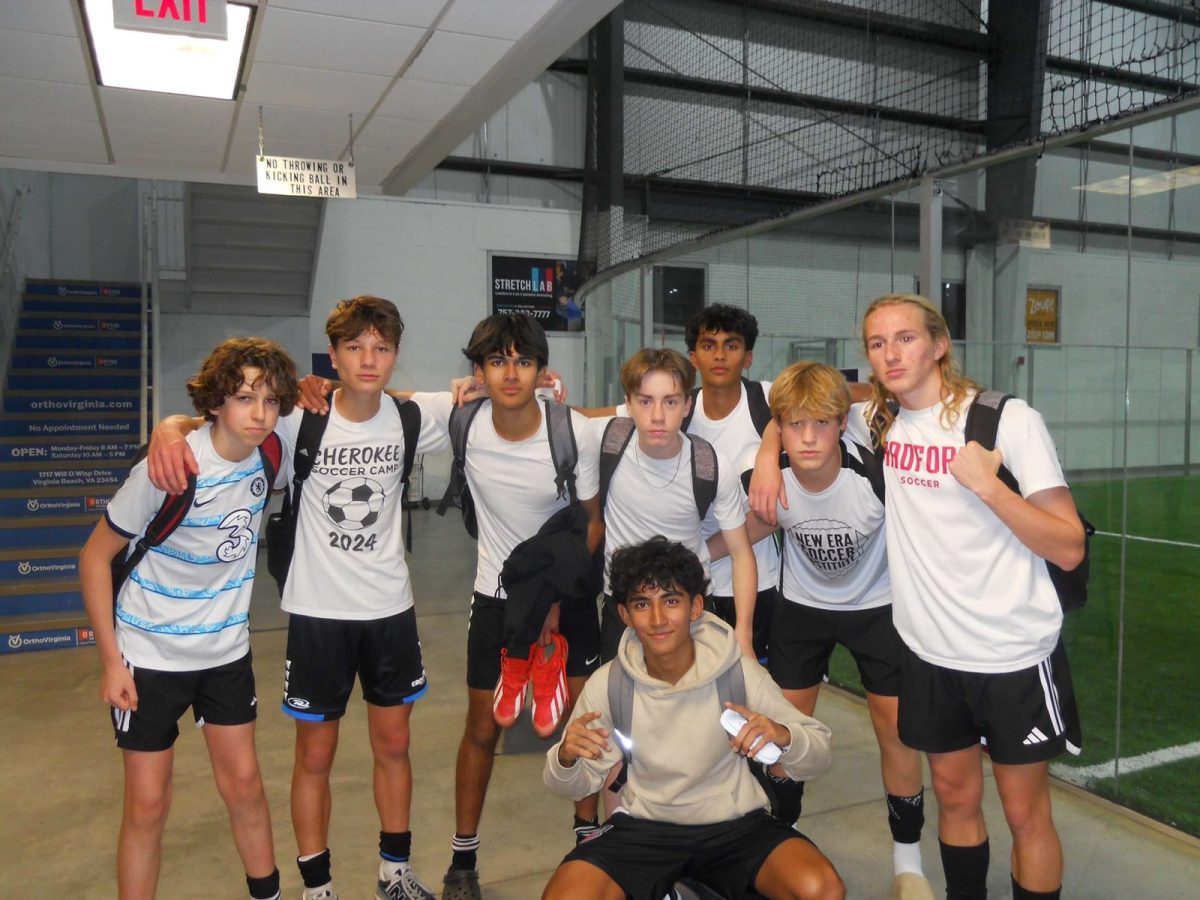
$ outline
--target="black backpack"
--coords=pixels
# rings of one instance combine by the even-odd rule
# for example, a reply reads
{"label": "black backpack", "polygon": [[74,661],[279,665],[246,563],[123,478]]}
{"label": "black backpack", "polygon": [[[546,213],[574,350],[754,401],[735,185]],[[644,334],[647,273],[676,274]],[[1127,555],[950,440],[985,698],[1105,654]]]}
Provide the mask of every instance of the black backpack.
{"label": "black backpack", "polygon": [[[114,556],[111,563],[114,599],[120,588],[151,548],[159,546],[178,528],[192,505],[196,490],[196,476],[189,474],[187,488],[181,494],[168,494],[131,551],[125,550]],[[278,436],[273,431],[258,448],[267,484],[266,497],[270,492],[282,461],[282,444]],[[131,467],[145,458],[149,445],[143,445],[132,460]]]}
{"label": "black backpack", "polygon": [[[718,465],[716,452],[708,440],[692,435],[687,436],[691,448],[692,482],[698,517],[703,520],[716,497],[718,478]],[[606,425],[601,442],[599,462],[599,502],[603,510],[612,477],[636,428],[633,419],[628,417],[614,417]]]}
{"label": "black backpack", "polygon": [[[437,514],[444,516],[451,505],[460,509],[464,525],[471,538],[478,538],[478,527],[474,504],[465,473],[466,447],[470,427],[483,402],[481,398],[461,407],[455,406],[451,411],[448,426],[453,457],[451,465],[449,484],[436,510]],[[552,462],[555,470],[555,487],[558,497],[574,504],[577,500],[575,484],[578,453],[569,406],[549,400],[543,402]]]}
{"label": "black backpack", "polygon": [[[293,481],[286,490],[281,511],[270,516],[266,527],[267,561],[268,570],[282,593],[289,570],[294,548],[301,490],[313,467],[323,434],[328,424],[328,415],[319,415],[306,410],[302,416],[293,457]],[[421,421],[420,409],[416,403],[391,397],[399,414],[403,433],[404,451],[401,474],[402,490],[399,509],[404,510],[403,496],[406,492],[416,453]],[[407,512],[406,549],[411,550],[412,530],[411,509]]]}
{"label": "black backpack", "polygon": [[[1085,535],[1084,556],[1079,565],[1068,572],[1050,561],[1044,561],[1064,612],[1070,612],[1084,608],[1087,602],[1087,585],[1090,573],[1090,538],[1095,532],[1094,526],[1079,513]],[[988,450],[994,450],[1001,415],[1005,404],[1013,396],[996,391],[981,391],[976,396],[968,409],[964,432],[964,442],[975,441]],[[997,474],[1001,481],[1014,492],[1020,494],[1020,486],[1010,471],[1002,463]]]}
{"label": "black backpack", "polygon": [[[762,382],[741,378],[743,389],[746,394],[749,411],[753,424],[760,437],[772,418],[767,397]],[[694,415],[701,388],[692,388],[689,394],[692,404],[687,416],[683,420],[681,431],[687,432]]]}

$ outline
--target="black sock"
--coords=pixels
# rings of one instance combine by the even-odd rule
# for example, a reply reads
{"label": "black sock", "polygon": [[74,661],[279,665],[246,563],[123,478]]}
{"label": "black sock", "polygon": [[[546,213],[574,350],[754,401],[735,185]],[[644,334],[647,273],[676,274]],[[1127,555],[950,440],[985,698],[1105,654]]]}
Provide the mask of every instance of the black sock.
{"label": "black sock", "polygon": [[1057,889],[1047,892],[1040,892],[1027,889],[1019,885],[1013,876],[1011,880],[1013,892],[1013,900],[1060,900],[1061,886]]}
{"label": "black sock", "polygon": [[477,866],[477,852],[480,845],[480,841],[477,833],[467,835],[456,833],[452,841],[452,860],[450,866],[450,870],[474,870]]}
{"label": "black sock", "polygon": [[903,844],[910,844],[919,842],[924,822],[923,790],[915,795],[908,797],[886,794],[886,801],[888,812],[888,821],[894,841]]}
{"label": "black sock", "polygon": [[331,882],[331,859],[330,850],[327,848],[316,856],[306,860],[296,860],[306,888],[314,888],[323,886]]}
{"label": "black sock", "polygon": [[247,874],[246,880],[250,897],[256,900],[273,900],[279,896],[280,890],[280,874],[277,868],[270,875],[259,878],[253,878]]}
{"label": "black sock", "polygon": [[940,851],[946,880],[946,900],[987,900],[987,874],[990,857],[990,841],[986,840],[977,846],[951,846],[939,840]]}
{"label": "black sock", "polygon": [[407,862],[411,854],[411,831],[393,833],[381,831],[379,835],[379,849],[381,858],[390,862]]}

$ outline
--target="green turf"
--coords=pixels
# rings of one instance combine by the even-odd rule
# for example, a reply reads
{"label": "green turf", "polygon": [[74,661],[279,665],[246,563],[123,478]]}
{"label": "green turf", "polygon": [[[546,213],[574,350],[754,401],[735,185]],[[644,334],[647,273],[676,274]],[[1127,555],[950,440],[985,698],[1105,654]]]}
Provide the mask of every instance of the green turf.
{"label": "green turf", "polygon": [[[1122,758],[1200,740],[1200,549],[1131,541],[1125,544],[1123,671],[1121,680],[1120,751]],[[1117,741],[1118,658],[1122,640],[1119,618],[1121,595],[1121,540],[1097,534],[1091,545],[1092,568],[1088,607],[1067,617],[1064,633],[1083,725],[1084,754],[1059,761],[1082,766],[1114,759]],[[1099,793],[1189,833],[1200,835],[1200,759],[1192,759],[1122,776],[1118,784],[1109,778],[1090,786]],[[1128,488],[1128,534],[1200,544],[1200,477],[1130,480]],[[1120,532],[1123,489],[1119,481],[1097,481],[1073,485],[1078,507],[1100,532]],[[840,647],[831,663],[831,681],[860,691],[855,664]]]}

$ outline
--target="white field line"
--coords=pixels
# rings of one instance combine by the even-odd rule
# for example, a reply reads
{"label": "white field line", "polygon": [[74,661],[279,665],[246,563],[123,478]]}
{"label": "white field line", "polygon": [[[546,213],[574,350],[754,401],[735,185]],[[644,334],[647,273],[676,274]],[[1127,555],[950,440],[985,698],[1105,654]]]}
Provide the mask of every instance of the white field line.
{"label": "white field line", "polygon": [[[1127,540],[1168,545],[1196,549],[1200,549],[1200,544],[1165,539],[1161,539],[1131,535],[1127,535]],[[1095,531],[1096,536],[1119,538],[1121,535],[1114,533]]]}
{"label": "white field line", "polygon": [[[1121,774],[1128,774],[1159,766],[1200,756],[1200,740],[1192,743],[1169,747],[1121,759],[1119,767]],[[1089,783],[1096,780],[1115,777],[1117,769],[1117,760],[1109,761],[1082,767],[1075,767],[1059,763],[1052,765],[1052,773],[1057,777],[1074,784],[1085,786]]]}

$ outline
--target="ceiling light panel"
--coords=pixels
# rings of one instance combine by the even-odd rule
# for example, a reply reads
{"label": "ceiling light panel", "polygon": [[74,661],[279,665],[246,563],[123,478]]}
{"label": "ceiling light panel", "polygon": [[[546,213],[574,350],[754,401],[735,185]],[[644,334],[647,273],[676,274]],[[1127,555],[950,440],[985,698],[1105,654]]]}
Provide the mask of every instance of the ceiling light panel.
{"label": "ceiling light panel", "polygon": [[99,83],[104,86],[223,99],[234,99],[249,26],[250,8],[232,2],[227,5],[228,38],[224,41],[119,29],[113,27],[113,9],[111,0],[83,0],[91,44],[95,56]]}

